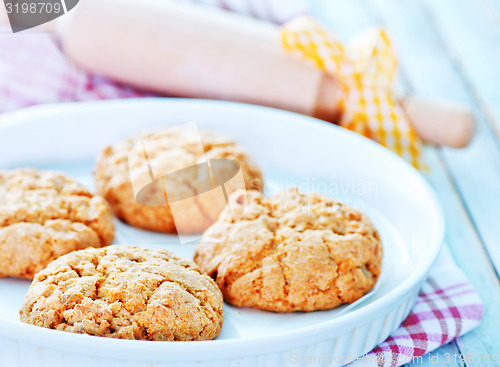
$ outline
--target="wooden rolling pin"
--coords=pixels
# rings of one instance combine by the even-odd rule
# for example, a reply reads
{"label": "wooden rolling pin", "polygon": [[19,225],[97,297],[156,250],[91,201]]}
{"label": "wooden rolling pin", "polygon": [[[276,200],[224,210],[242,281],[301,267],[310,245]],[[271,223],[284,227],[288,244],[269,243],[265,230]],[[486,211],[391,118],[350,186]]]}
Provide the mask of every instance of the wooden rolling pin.
{"label": "wooden rolling pin", "polygon": [[[177,0],[86,0],[80,2],[73,10],[53,23],[67,55],[84,68],[124,83],[166,95],[229,100],[264,105],[293,111],[334,122],[340,117],[339,102],[343,95],[337,80],[324,74],[318,69],[291,56],[282,49],[279,37],[279,27],[273,24],[214,8]],[[406,110],[414,127],[423,139],[431,143],[459,147],[467,145],[473,135],[474,121],[472,114],[460,106],[436,103],[408,97],[402,105]]]}

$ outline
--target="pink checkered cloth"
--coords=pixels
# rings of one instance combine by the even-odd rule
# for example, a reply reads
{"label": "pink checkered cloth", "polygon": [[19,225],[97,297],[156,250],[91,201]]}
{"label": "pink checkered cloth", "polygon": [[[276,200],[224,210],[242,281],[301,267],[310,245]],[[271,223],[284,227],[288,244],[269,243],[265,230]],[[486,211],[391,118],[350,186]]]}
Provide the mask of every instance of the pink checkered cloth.
{"label": "pink checkered cloth", "polygon": [[[151,94],[113,82],[97,75],[93,75],[81,70],[64,57],[57,42],[49,34],[30,32],[10,34],[10,29],[0,15],[0,113],[38,104],[151,96]],[[414,357],[423,355],[468,332],[479,324],[483,314],[483,306],[479,297],[465,275],[455,264],[446,248],[426,281],[411,313],[398,329],[385,341],[365,356],[353,362],[350,366],[398,366],[408,362]],[[306,0],[195,0],[204,3],[244,13],[280,23],[284,22],[294,15],[307,12]]]}
{"label": "pink checkered cloth", "polygon": [[475,328],[481,321],[483,314],[483,305],[476,291],[465,275],[454,262],[448,248],[444,247],[437,261],[431,270],[420,292],[414,307],[409,315],[398,329],[392,333],[390,337],[367,354],[350,364],[349,367],[373,366],[384,367],[392,367],[399,366],[412,361],[419,361],[414,357],[422,356],[430,352]]}

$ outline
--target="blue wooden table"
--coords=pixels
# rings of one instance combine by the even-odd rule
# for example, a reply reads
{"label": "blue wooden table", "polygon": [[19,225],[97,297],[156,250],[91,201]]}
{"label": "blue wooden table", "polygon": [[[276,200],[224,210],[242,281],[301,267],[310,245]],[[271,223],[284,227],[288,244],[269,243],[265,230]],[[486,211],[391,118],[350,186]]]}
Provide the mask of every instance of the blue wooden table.
{"label": "blue wooden table", "polygon": [[[431,171],[425,174],[440,198],[446,220],[446,241],[458,265],[464,270],[480,295],[485,305],[484,319],[478,328],[442,347],[431,355],[441,357],[438,365],[455,366],[486,366],[494,363],[477,362],[477,356],[481,353],[485,354],[500,353],[500,126],[500,0],[311,0],[313,14],[326,24],[343,40],[371,26],[385,26],[394,42],[400,58],[400,87],[403,92],[439,99],[447,99],[465,104],[475,112],[478,124],[476,135],[470,145],[464,150],[426,146],[425,155]],[[458,357],[443,364],[444,353],[455,355],[473,356],[464,362]],[[413,362],[410,366],[437,366],[426,358],[420,363]]]}

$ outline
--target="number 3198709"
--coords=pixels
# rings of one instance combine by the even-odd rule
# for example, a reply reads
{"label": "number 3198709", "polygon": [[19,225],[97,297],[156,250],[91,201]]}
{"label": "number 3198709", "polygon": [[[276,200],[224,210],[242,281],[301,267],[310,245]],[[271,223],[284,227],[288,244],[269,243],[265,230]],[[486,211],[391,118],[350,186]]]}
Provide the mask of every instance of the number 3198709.
{"label": "number 3198709", "polygon": [[60,3],[31,2],[15,3],[5,2],[6,9],[8,14],[14,13],[21,14],[39,14],[62,13],[63,9]]}

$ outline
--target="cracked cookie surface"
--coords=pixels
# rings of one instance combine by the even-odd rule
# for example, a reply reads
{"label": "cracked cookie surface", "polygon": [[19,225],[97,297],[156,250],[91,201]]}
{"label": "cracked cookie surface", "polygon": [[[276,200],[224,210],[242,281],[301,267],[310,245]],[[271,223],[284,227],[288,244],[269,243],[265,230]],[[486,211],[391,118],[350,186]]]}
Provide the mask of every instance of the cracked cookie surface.
{"label": "cracked cookie surface", "polygon": [[111,210],[102,197],[93,195],[83,186],[61,173],[53,171],[40,171],[32,169],[0,170],[0,277],[10,276],[15,277],[30,278],[54,259],[69,252],[89,247],[100,247],[110,245],[114,236],[114,227]]}
{"label": "cracked cookie surface", "polygon": [[316,194],[301,194],[295,188],[267,198],[254,191],[238,191],[229,196],[229,204],[217,221],[204,234],[195,251],[194,260],[200,268],[214,279],[222,291],[226,301],[237,306],[244,306],[278,312],[309,311],[329,309],[344,303],[352,303],[372,289],[380,273],[383,250],[379,235],[366,215],[328,197]]}
{"label": "cracked cookie surface", "polygon": [[[214,196],[206,195],[197,196],[200,185],[198,181],[203,174],[196,169],[182,172],[172,184],[168,195],[164,193],[165,183],[158,180],[142,193],[143,202],[139,203],[136,199],[130,177],[149,177],[152,173],[156,180],[162,178],[154,172],[174,172],[199,165],[206,160],[216,160],[223,159],[235,161],[240,164],[245,186],[254,189],[262,189],[263,183],[261,170],[242,147],[233,140],[215,132],[200,131],[199,136],[195,136],[186,130],[179,129],[153,134],[141,134],[105,148],[98,159],[95,171],[96,186],[100,194],[105,197],[117,217],[130,225],[149,230],[170,233],[201,233],[216,220],[225,205],[225,201],[214,200]],[[167,197],[176,197],[191,196],[193,200],[175,208],[175,224],[170,206],[165,203]],[[135,149],[141,141],[146,150],[146,154],[142,149]],[[236,190],[226,186],[228,194]],[[129,167],[129,153],[133,161]],[[200,136],[203,150],[200,146]]]}
{"label": "cracked cookie surface", "polygon": [[21,321],[43,327],[76,333],[83,333],[97,336],[126,339],[166,341],[209,340],[215,338],[220,332],[223,321],[223,301],[221,292],[211,278],[201,272],[193,262],[181,258],[165,250],[153,250],[130,246],[120,246],[114,245],[100,249],[87,249],[70,253],[56,260],[36,275],[20,311]]}

